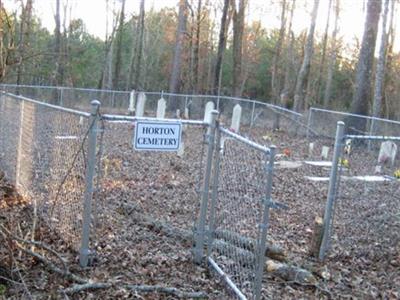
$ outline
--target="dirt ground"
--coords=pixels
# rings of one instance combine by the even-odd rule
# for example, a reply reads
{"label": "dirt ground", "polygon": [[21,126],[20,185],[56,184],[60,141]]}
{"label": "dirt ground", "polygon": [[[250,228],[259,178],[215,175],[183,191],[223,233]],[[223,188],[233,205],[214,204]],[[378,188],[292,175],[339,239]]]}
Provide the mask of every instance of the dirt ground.
{"label": "dirt ground", "polygon": [[[204,166],[203,129],[189,128],[184,132],[185,152],[182,157],[177,157],[176,153],[156,153],[134,152],[131,147],[132,128],[123,124],[108,124],[104,135],[103,176],[100,189],[95,196],[98,203],[98,222],[93,231],[95,238],[93,246],[97,254],[92,267],[82,271],[78,266],[78,259],[76,250],[41,223],[36,227],[35,238],[57,250],[66,261],[73,273],[96,282],[113,282],[113,287],[81,292],[68,296],[60,291],[72,286],[72,281],[56,274],[38,260],[22,251],[5,237],[0,235],[0,297],[17,299],[26,298],[50,299],[54,298],[89,299],[173,299],[178,297],[161,293],[137,293],[123,286],[127,284],[170,286],[185,292],[205,292],[210,299],[233,299],[218,279],[203,266],[196,266],[192,260],[192,244],[167,235],[152,224],[138,221],[138,215],[143,215],[185,231],[192,231],[200,207],[199,194],[200,171]],[[314,217],[323,215],[329,183],[309,181],[305,176],[329,176],[329,168],[317,167],[304,164],[297,168],[276,168],[273,184],[273,199],[288,206],[288,210],[272,210],[268,236],[289,252],[289,263],[312,271],[318,280],[318,285],[307,285],[284,281],[266,273],[263,280],[263,299],[400,299],[400,192],[399,181],[372,183],[341,180],[335,214],[333,236],[330,249],[324,263],[309,256],[309,247],[312,236]],[[322,145],[333,147],[331,140],[315,140],[315,151],[310,156],[308,142],[304,137],[295,136],[284,131],[271,131],[253,129],[252,136],[261,143],[277,145],[281,161],[319,160]],[[0,184],[0,223],[21,237],[30,237],[32,214],[29,203],[14,193],[3,179]],[[373,175],[377,152],[369,153],[359,144],[348,157],[350,168],[341,175]],[[36,249],[51,261],[58,262],[44,250]],[[392,168],[383,168],[386,174],[391,175],[398,164]]]}

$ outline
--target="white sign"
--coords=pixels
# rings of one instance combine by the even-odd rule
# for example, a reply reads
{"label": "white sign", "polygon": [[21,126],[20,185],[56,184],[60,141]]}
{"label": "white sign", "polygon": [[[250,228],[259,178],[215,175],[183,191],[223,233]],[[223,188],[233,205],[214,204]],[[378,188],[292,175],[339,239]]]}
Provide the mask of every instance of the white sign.
{"label": "white sign", "polygon": [[134,150],[168,151],[176,151],[180,148],[181,140],[182,124],[179,122],[156,122],[138,121],[136,124],[135,135],[133,141]]}

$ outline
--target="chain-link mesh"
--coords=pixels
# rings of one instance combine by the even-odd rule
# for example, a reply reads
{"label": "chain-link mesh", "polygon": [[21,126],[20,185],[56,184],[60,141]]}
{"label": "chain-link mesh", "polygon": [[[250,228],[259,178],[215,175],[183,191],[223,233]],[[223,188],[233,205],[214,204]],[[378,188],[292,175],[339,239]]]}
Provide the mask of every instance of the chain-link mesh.
{"label": "chain-link mesh", "polygon": [[[160,222],[167,226],[192,232],[200,204],[199,199],[199,188],[202,177],[203,162],[205,154],[204,147],[204,140],[205,128],[197,125],[182,125],[183,129],[181,149],[176,152],[138,151],[133,148],[135,121],[127,121],[122,118],[118,121],[118,116],[114,116],[114,120],[104,120],[104,130],[101,161],[102,177],[100,187],[101,209],[99,209],[99,219],[104,221],[98,231],[100,235],[104,236],[110,222],[117,226],[120,220],[126,217],[120,214],[109,214],[110,211],[123,212],[134,217],[138,214],[145,217],[149,222]],[[118,226],[112,229],[118,233]]]}
{"label": "chain-link mesh", "polygon": [[[344,121],[346,125],[346,132],[350,132],[361,135],[390,136],[397,135],[400,130],[400,122],[386,119],[375,118],[371,117],[341,112],[315,108],[311,108],[308,117],[308,127],[310,128],[309,135],[311,137],[316,135],[334,138],[336,130],[336,125],[338,121]],[[363,130],[356,128],[351,124],[360,124]]]}
{"label": "chain-link mesh", "polygon": [[[396,171],[400,169],[400,163],[397,158],[393,162],[389,159],[378,160],[380,149],[369,148],[369,143],[373,141],[380,144],[387,141],[383,140],[376,141],[381,137],[367,137],[350,139],[346,135],[342,143],[342,154],[340,160],[339,175],[337,183],[336,200],[336,208],[332,233],[332,247],[336,247],[339,252],[346,256],[359,257],[363,256],[367,259],[379,259],[385,257],[391,257],[400,243],[398,234],[400,227],[398,208],[400,204],[400,180],[396,177],[400,176]],[[400,144],[399,140],[390,142],[399,148]]]}
{"label": "chain-link mesh", "polygon": [[7,179],[16,185],[19,192],[36,205],[40,219],[44,221],[62,237],[73,249],[78,249],[81,235],[82,209],[82,202],[85,185],[85,165],[86,139],[89,128],[88,119],[84,114],[79,115],[7,94],[2,94],[0,102],[0,169],[4,171]]}
{"label": "chain-link mesh", "polygon": [[254,297],[255,281],[258,266],[257,261],[258,257],[257,248],[260,242],[260,231],[266,198],[267,186],[267,172],[266,167],[267,154],[240,141],[221,130],[220,143],[220,155],[218,194],[215,202],[213,240],[210,253],[211,258],[215,261],[230,279],[241,291],[249,299]]}

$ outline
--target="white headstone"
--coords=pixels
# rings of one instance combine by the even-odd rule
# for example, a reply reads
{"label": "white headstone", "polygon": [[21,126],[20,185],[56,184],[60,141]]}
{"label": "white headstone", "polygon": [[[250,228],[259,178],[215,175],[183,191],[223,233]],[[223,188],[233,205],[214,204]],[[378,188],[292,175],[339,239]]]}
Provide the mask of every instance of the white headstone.
{"label": "white headstone", "polygon": [[84,123],[84,118],[81,116],[80,115],[79,121],[79,125],[83,125]]}
{"label": "white headstone", "polygon": [[345,140],[344,153],[350,155],[351,151],[351,147],[352,141],[351,139],[347,139]]}
{"label": "white headstone", "polygon": [[211,113],[214,109],[214,103],[210,101],[211,102],[207,102],[205,109],[204,118],[204,122],[209,123],[211,123]]}
{"label": "white headstone", "polygon": [[309,156],[312,156],[314,151],[314,143],[310,143],[309,146]]}
{"label": "white headstone", "polygon": [[180,146],[177,152],[177,154],[179,157],[183,157],[184,153],[184,142],[181,142]]}
{"label": "white headstone", "polygon": [[187,107],[185,107],[184,112],[184,117],[185,119],[189,119],[189,108]]}
{"label": "white headstone", "polygon": [[375,172],[373,173],[377,174],[381,174],[382,172],[382,166],[378,165],[376,166],[375,167]]}
{"label": "white headstone", "polygon": [[130,92],[129,103],[128,112],[129,114],[133,114],[133,113],[135,109],[135,90],[133,90]]}
{"label": "white headstone", "polygon": [[177,109],[176,112],[176,118],[179,119],[181,118],[180,114],[181,115],[180,109]]}
{"label": "white headstone", "polygon": [[160,98],[157,103],[157,107],[156,118],[163,119],[165,118],[166,104],[166,100],[164,98]]}
{"label": "white headstone", "polygon": [[141,92],[138,95],[138,97],[136,109],[136,116],[139,117],[143,117],[144,115],[145,105],[146,101],[146,97],[145,93]]}
{"label": "white headstone", "polygon": [[240,124],[242,109],[240,105],[238,104],[236,104],[233,109],[232,119],[231,122],[231,127],[230,127],[235,133],[239,132]]}
{"label": "white headstone", "polygon": [[383,164],[389,162],[393,165],[397,154],[397,146],[394,142],[390,141],[384,141],[386,142],[382,142],[381,147],[379,152],[378,161],[379,164]]}
{"label": "white headstone", "polygon": [[329,147],[327,146],[322,146],[321,157],[324,159],[328,159],[329,151]]}

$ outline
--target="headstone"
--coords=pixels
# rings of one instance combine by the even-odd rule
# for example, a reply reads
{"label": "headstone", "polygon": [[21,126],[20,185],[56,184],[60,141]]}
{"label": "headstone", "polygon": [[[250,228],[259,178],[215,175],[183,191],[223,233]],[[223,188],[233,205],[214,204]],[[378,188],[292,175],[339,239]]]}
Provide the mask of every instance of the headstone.
{"label": "headstone", "polygon": [[184,112],[184,117],[185,119],[189,119],[189,108],[187,107],[185,107]]}
{"label": "headstone", "polygon": [[310,143],[309,146],[309,156],[313,156],[314,148],[314,143]]}
{"label": "headstone", "polygon": [[177,109],[176,112],[176,118],[179,119],[181,118],[181,114],[180,109]]}
{"label": "headstone", "polygon": [[240,128],[240,124],[242,109],[240,105],[238,104],[236,104],[233,109],[233,111],[231,123],[231,127],[230,127],[234,132],[238,133]]}
{"label": "headstone", "polygon": [[322,159],[328,159],[329,151],[329,147],[327,146],[322,146],[322,148],[321,155]]}
{"label": "headstone", "polygon": [[79,121],[79,125],[83,125],[84,124],[84,120],[83,116],[80,116]]}
{"label": "headstone", "polygon": [[138,97],[136,109],[136,117],[143,117],[144,115],[145,105],[146,101],[146,97],[145,93],[141,92],[138,95]]}
{"label": "headstone", "polygon": [[160,98],[157,103],[157,107],[156,118],[160,119],[164,119],[165,118],[166,104],[166,100],[164,98]]}
{"label": "headstone", "polygon": [[135,109],[135,90],[133,90],[130,92],[129,103],[128,112],[129,114],[133,114],[133,113]]}
{"label": "headstone", "polygon": [[211,123],[211,113],[214,109],[214,103],[210,101],[211,102],[207,102],[205,109],[204,118],[204,122],[209,123]]}
{"label": "headstone", "polygon": [[346,139],[345,141],[344,152],[345,154],[350,155],[351,151],[351,147],[352,141],[351,139]]}
{"label": "headstone", "polygon": [[375,172],[373,173],[377,174],[381,174],[382,172],[382,166],[378,165],[376,166],[375,167]]}
{"label": "headstone", "polygon": [[184,153],[184,142],[181,142],[180,146],[177,152],[177,154],[179,157],[183,157]]}
{"label": "headstone", "polygon": [[381,164],[387,163],[390,162],[392,166],[393,165],[397,154],[397,146],[394,142],[390,141],[384,141],[386,142],[382,142],[378,157],[378,163]]}

